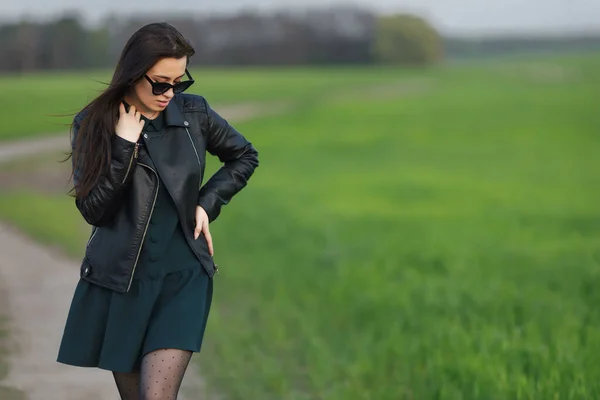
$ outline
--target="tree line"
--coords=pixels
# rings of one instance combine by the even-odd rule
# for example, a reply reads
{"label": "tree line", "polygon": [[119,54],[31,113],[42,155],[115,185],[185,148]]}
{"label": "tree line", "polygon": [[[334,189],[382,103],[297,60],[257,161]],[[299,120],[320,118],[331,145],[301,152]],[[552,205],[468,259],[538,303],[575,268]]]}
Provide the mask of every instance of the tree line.
{"label": "tree line", "polygon": [[[496,38],[480,40],[443,37],[426,19],[413,15],[378,15],[362,8],[341,6],[327,9],[307,9],[303,11],[263,13],[244,12],[233,15],[207,16],[175,16],[165,19],[180,30],[198,50],[192,63],[199,65],[318,65],[387,63],[399,65],[424,66],[438,63],[449,57],[469,57],[518,51],[553,50],[565,48],[600,49],[599,36],[580,37],[561,39]],[[44,70],[99,68],[112,67],[128,37],[143,24],[156,21],[155,16],[135,17],[108,16],[96,27],[85,26],[77,13],[69,13],[47,22],[28,20],[0,25],[0,72],[21,72]]]}

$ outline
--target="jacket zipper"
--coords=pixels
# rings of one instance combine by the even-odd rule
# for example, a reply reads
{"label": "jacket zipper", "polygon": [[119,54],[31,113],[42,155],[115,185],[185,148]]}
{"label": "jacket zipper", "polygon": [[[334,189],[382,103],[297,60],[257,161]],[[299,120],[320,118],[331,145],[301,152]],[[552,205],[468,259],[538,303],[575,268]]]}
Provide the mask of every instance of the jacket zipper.
{"label": "jacket zipper", "polygon": [[93,239],[98,231],[98,228],[96,227],[94,227],[93,232],[86,245],[86,248],[87,246],[88,248],[91,243]]}
{"label": "jacket zipper", "polygon": [[[201,169],[202,167],[197,150],[195,145],[192,139],[189,131],[187,127],[185,128],[189,139],[192,145],[194,151],[196,155],[197,160],[200,167]],[[219,274],[219,268],[217,264],[216,264],[213,259],[213,264],[215,269],[215,273],[218,274]]]}
{"label": "jacket zipper", "polygon": [[149,166],[140,162],[139,165],[143,166],[149,169],[154,173],[157,178],[157,189],[154,198],[152,206],[144,231],[140,245],[138,248],[138,252],[136,258],[130,278],[127,290],[128,293],[130,289],[141,252],[149,225],[157,199],[160,186],[158,175],[156,171]]}
{"label": "jacket zipper", "polygon": [[200,160],[199,155],[197,151],[196,147],[192,139],[189,131],[187,127],[185,129],[187,133],[189,139],[191,143],[197,159],[197,161],[200,167],[202,168],[202,166]]}
{"label": "jacket zipper", "polygon": [[134,158],[137,159],[138,155],[138,151],[139,143],[136,143],[134,149],[133,153],[130,159],[129,165],[124,178],[121,184],[124,184],[128,176],[132,166]]}

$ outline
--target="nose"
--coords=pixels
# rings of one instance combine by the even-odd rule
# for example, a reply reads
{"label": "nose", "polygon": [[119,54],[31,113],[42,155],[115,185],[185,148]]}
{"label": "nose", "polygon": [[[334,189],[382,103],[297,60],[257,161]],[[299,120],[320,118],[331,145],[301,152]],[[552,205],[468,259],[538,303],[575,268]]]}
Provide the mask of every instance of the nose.
{"label": "nose", "polygon": [[170,88],[169,90],[164,93],[163,92],[163,96],[167,98],[168,101],[174,97],[174,92],[173,88]]}

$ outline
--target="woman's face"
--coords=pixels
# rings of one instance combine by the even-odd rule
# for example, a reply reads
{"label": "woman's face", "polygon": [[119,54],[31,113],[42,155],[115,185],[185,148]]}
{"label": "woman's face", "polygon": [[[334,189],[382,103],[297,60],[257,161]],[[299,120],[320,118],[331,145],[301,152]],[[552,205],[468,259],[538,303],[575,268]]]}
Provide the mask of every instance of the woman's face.
{"label": "woman's face", "polygon": [[[181,81],[185,74],[188,59],[184,57],[179,59],[171,58],[164,58],[157,62],[146,74],[149,79],[155,82],[162,82],[169,83],[173,85]],[[153,114],[164,110],[174,96],[173,89],[170,89],[165,93],[158,95],[153,94],[151,84],[147,78],[142,78],[134,87],[134,92],[140,106],[142,106],[147,110],[142,110]]]}

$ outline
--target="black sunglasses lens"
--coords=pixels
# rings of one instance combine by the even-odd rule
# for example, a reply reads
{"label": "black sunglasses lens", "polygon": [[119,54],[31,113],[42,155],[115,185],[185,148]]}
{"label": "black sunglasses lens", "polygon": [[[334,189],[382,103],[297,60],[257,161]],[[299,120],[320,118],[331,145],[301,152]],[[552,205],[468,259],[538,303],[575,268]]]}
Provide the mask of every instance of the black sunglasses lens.
{"label": "black sunglasses lens", "polygon": [[173,88],[174,88],[174,93],[181,93],[188,89],[194,82],[193,80],[187,80],[189,81],[185,81],[177,83]]}
{"label": "black sunglasses lens", "polygon": [[159,82],[155,82],[152,86],[152,91],[154,95],[160,95],[168,91],[171,87],[171,85],[166,83]]}

